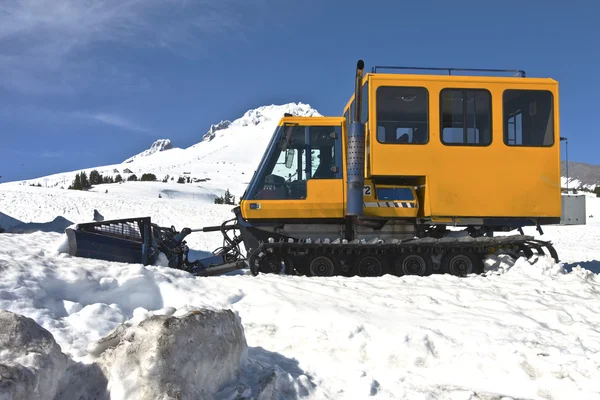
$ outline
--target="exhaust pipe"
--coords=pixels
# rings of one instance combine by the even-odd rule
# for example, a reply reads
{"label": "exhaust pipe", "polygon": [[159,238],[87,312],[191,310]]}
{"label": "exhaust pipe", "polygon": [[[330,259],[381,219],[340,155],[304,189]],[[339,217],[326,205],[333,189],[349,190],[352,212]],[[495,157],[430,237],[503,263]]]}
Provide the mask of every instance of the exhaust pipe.
{"label": "exhaust pipe", "polygon": [[354,101],[355,105],[353,121],[349,124],[349,128],[347,142],[347,193],[346,216],[351,217],[359,216],[363,214],[363,202],[364,168],[365,138],[364,126],[361,121],[362,101],[362,82],[364,66],[363,60],[359,60],[357,64],[355,80],[355,88]]}

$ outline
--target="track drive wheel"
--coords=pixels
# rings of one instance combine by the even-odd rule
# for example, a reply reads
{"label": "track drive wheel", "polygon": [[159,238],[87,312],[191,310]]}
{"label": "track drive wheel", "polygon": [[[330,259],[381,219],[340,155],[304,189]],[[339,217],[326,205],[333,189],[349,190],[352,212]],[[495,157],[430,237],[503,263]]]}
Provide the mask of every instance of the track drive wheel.
{"label": "track drive wheel", "polygon": [[433,262],[430,255],[426,253],[411,253],[402,255],[397,259],[395,260],[394,265],[393,273],[397,276],[409,275],[428,276],[433,273]]}
{"label": "track drive wheel", "polygon": [[326,255],[318,255],[311,257],[308,263],[308,276],[319,276],[328,277],[333,276],[337,274],[339,270],[339,262],[334,256]]}
{"label": "track drive wheel", "polygon": [[259,259],[258,266],[258,272],[263,273],[268,273],[277,274],[281,273],[282,269],[282,258],[276,254],[270,253]]}
{"label": "track drive wheel", "polygon": [[441,269],[442,273],[447,273],[456,276],[464,277],[465,276],[473,273],[478,274],[483,271],[483,263],[479,256],[473,253],[466,251],[453,251],[455,252],[450,252],[444,255],[441,262]]}
{"label": "track drive wheel", "polygon": [[383,259],[374,255],[367,254],[358,257],[356,261],[356,267],[357,275],[363,277],[376,277],[384,275],[388,272],[388,266],[386,260]]}

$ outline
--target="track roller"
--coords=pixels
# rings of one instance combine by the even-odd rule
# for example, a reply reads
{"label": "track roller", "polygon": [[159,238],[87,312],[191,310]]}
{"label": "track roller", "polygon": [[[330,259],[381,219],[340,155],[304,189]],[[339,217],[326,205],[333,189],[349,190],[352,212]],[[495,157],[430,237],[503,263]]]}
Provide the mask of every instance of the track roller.
{"label": "track roller", "polygon": [[388,268],[387,261],[384,259],[375,255],[368,254],[357,257],[359,258],[356,261],[356,269],[358,276],[365,277],[376,277],[384,275],[388,272]]}
{"label": "track roller", "polygon": [[339,263],[337,259],[333,256],[320,254],[315,256],[311,257],[308,263],[308,276],[321,276],[328,277],[333,276],[338,274],[339,268]]}
{"label": "track roller", "polygon": [[443,256],[441,264],[441,269],[442,273],[447,273],[456,276],[464,277],[469,274],[478,274],[482,272],[483,268],[483,264],[481,258],[472,252],[460,250],[462,251],[451,251]]}
{"label": "track roller", "polygon": [[433,273],[433,263],[430,255],[426,253],[407,253],[399,257],[394,263],[394,267],[393,271],[394,275],[399,276],[407,275],[428,276]]}

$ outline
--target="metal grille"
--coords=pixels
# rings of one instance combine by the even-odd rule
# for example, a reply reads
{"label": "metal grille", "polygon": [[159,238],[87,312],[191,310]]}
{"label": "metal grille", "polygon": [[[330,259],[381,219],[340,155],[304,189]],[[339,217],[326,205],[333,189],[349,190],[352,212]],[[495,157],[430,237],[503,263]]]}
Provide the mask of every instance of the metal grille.
{"label": "metal grille", "polygon": [[135,219],[128,219],[79,224],[79,230],[111,236],[121,237],[137,241],[143,241],[143,238],[141,230],[144,223],[150,223],[149,218],[137,218]]}

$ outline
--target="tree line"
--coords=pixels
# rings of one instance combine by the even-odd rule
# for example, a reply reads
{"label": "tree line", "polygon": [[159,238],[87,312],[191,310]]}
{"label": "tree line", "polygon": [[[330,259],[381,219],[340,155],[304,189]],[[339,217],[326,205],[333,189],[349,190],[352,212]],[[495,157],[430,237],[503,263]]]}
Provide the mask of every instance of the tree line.
{"label": "tree line", "polygon": [[[87,190],[96,185],[111,183],[119,183],[124,181],[121,174],[117,174],[114,178],[110,175],[104,176],[96,170],[90,172],[89,176],[83,171],[77,174],[68,189],[75,190]],[[156,181],[157,179],[155,175],[151,173],[143,173],[139,181]],[[138,181],[138,177],[134,173],[127,178],[127,181]]]}

